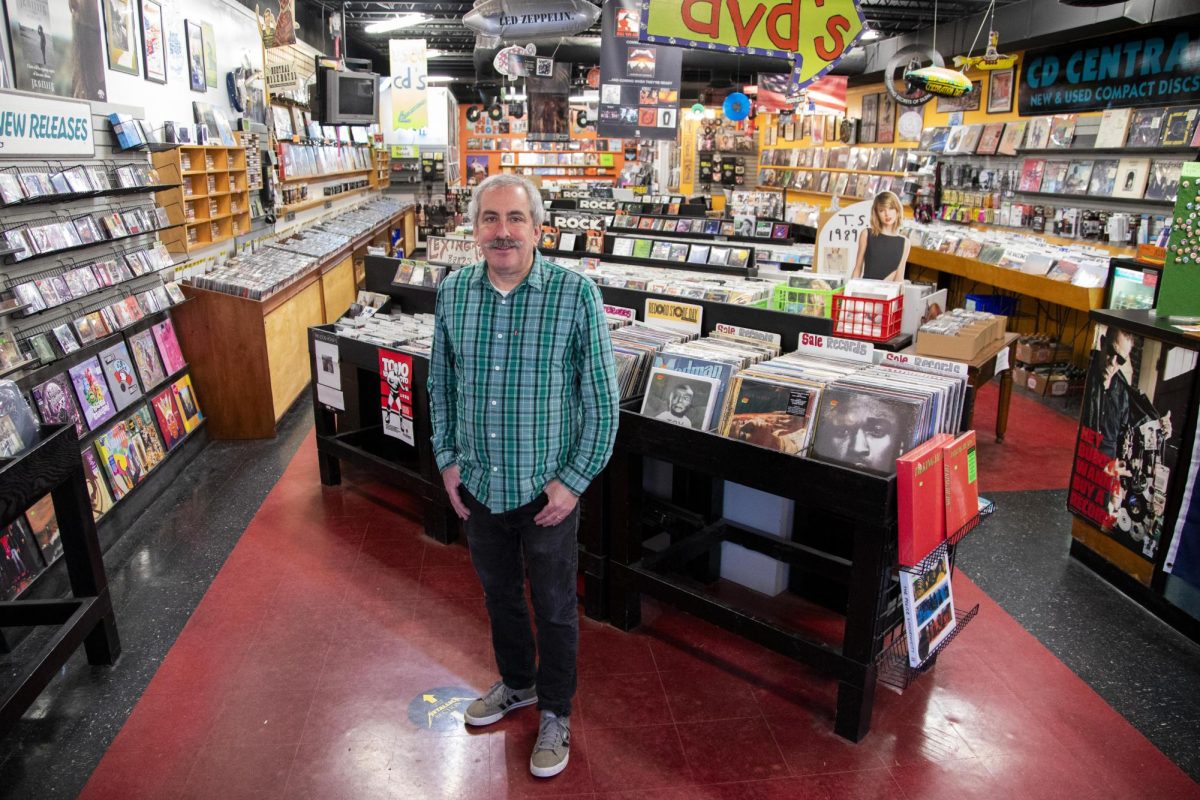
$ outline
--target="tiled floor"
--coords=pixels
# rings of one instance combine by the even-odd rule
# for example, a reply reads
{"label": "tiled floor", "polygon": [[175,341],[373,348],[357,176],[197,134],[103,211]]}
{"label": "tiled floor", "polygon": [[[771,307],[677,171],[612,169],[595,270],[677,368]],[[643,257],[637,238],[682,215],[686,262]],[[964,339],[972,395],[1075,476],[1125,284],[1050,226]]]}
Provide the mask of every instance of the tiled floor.
{"label": "tiled floor", "polygon": [[[994,384],[980,395],[981,486],[999,501],[1001,512],[961,547],[957,605],[982,604],[980,615],[932,670],[901,696],[881,688],[873,732],[857,747],[831,735],[833,685],[796,664],[685,615],[647,602],[643,627],[630,635],[584,619],[571,767],[556,779],[535,782],[526,768],[537,715],[528,708],[488,729],[467,732],[453,716],[427,714],[491,684],[493,673],[478,585],[461,546],[442,546],[422,537],[409,499],[356,473],[341,489],[320,489],[306,410],[292,411],[277,442],[213,445],[107,556],[126,650],[116,668],[90,668],[76,657],[0,747],[0,797],[45,799],[77,796],[102,798],[514,798],[518,797],[695,798],[1173,798],[1200,797],[1200,788],[1135,730],[1131,722],[1194,776],[1200,776],[1200,653],[1066,556],[1063,450],[1075,423],[1016,393],[1007,443],[996,448],[986,433],[994,416]],[[970,582],[974,576],[1003,609]]]}

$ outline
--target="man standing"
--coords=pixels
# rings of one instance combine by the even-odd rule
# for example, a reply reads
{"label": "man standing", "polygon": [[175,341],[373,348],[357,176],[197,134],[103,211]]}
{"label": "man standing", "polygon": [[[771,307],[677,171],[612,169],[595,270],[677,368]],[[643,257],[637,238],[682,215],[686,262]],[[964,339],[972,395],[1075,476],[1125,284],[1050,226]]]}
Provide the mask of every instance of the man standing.
{"label": "man standing", "polygon": [[[614,362],[599,290],[584,277],[546,261],[535,250],[544,214],[537,189],[518,175],[495,175],[484,180],[474,192],[468,211],[484,261],[452,273],[439,287],[429,383],[435,459],[454,510],[464,521],[472,560],[484,589],[500,680],[470,706],[464,717],[469,725],[490,725],[515,708],[537,703],[541,712],[539,734],[529,763],[533,775],[554,776],[566,768],[569,752],[571,701],[575,691],[578,623],[576,596],[578,497],[610,458],[616,430],[619,397]],[[537,631],[536,647],[523,590],[528,573]]]}

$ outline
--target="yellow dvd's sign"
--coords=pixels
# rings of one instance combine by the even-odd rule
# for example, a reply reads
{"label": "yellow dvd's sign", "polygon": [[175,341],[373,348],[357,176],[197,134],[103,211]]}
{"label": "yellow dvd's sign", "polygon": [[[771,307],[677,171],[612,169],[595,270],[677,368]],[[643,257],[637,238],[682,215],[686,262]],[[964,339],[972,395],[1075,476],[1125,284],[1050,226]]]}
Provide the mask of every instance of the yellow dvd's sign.
{"label": "yellow dvd's sign", "polygon": [[795,59],[801,87],[824,74],[840,60],[863,30],[863,16],[855,0],[645,0],[646,18],[642,39],[649,42],[730,52]]}

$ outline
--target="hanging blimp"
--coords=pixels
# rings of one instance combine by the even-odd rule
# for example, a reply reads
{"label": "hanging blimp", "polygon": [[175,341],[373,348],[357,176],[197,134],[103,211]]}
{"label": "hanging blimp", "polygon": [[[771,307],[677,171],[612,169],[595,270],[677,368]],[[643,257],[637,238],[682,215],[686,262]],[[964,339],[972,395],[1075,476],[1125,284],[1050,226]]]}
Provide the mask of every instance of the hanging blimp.
{"label": "hanging blimp", "polygon": [[574,35],[591,27],[599,17],[601,9],[587,0],[482,0],[463,16],[463,25],[483,35],[509,41],[516,40],[542,39]]}

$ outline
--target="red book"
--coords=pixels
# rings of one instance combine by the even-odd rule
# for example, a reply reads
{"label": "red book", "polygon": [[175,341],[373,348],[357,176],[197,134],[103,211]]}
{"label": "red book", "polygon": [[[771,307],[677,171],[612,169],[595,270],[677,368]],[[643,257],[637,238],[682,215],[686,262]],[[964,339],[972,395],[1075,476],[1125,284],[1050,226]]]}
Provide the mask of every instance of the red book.
{"label": "red book", "polygon": [[943,458],[945,445],[953,439],[952,435],[941,433],[896,459],[898,518],[898,561],[903,566],[913,566],[927,556],[946,536],[944,509],[945,499]]}
{"label": "red book", "polygon": [[962,528],[978,514],[978,492],[975,431],[968,431],[945,446],[944,457],[945,483],[945,522],[947,535],[951,535]]}

